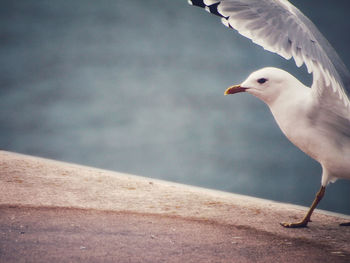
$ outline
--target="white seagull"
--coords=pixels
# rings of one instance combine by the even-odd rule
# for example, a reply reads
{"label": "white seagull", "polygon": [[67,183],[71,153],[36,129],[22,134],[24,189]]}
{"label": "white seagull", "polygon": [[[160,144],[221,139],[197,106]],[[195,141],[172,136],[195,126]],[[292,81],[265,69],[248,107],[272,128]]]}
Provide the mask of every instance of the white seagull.
{"label": "white seagull", "polygon": [[315,199],[306,215],[300,222],[280,224],[285,227],[306,227],[314,210],[324,195],[326,186],[339,178],[350,180],[350,75],[346,67],[329,43],[307,17],[287,0],[188,0],[190,4],[204,8],[209,12],[221,17],[223,25],[235,29],[242,35],[249,38],[255,43],[267,50],[278,54],[288,60],[293,57],[298,68],[305,63],[309,73],[313,73],[313,82],[311,88],[305,86],[297,79],[286,71],[273,67],[264,68],[252,73],[242,84],[231,86],[225,91],[225,95],[241,92],[248,92],[265,102],[270,109],[279,127],[289,140],[307,154],[319,162],[322,167],[322,174],[321,187]]}

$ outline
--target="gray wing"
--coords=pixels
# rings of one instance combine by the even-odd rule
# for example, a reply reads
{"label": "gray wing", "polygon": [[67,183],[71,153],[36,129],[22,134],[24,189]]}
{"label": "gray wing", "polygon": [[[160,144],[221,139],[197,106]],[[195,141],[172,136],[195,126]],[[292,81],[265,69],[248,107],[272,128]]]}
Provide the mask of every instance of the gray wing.
{"label": "gray wing", "polygon": [[209,12],[220,16],[224,25],[235,29],[242,35],[249,38],[255,43],[262,46],[265,49],[278,54],[287,59],[294,58],[296,65],[299,67],[305,63],[309,73],[313,73],[313,83],[312,87],[315,98],[322,106],[333,105],[335,112],[341,112],[340,115],[349,116],[350,102],[349,96],[350,92],[350,75],[346,67],[329,43],[321,34],[313,23],[295,7],[286,0],[187,0],[190,4],[204,8]]}

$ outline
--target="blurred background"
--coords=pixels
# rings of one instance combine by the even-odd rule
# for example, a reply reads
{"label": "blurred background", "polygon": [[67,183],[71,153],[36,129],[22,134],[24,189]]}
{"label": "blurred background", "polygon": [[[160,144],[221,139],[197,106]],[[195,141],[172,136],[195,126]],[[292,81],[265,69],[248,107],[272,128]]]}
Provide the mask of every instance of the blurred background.
{"label": "blurred background", "polygon": [[[166,180],[309,206],[320,186],[321,170],[319,164],[304,154],[287,140],[276,125],[268,108],[259,100],[248,94],[223,97],[224,90],[230,85],[240,83],[253,71],[265,66],[283,67],[310,86],[311,80],[304,67],[297,69],[293,61],[286,61],[278,56],[265,51],[237,33],[221,25],[219,18],[187,4],[187,0],[135,0],[129,1],[113,0],[65,0],[55,1],[33,0],[2,0],[0,12],[0,149]],[[336,49],[346,64],[350,66],[350,23],[348,17],[349,1],[311,1],[293,0],[292,2],[311,18]],[[319,208],[350,214],[350,181],[339,181],[331,185]]]}

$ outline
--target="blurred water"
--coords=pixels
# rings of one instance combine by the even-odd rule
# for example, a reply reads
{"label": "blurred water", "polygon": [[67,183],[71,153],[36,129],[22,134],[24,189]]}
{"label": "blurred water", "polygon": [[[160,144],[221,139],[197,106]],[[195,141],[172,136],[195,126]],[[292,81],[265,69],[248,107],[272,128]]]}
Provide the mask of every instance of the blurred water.
{"label": "blurred water", "polygon": [[[294,64],[261,49],[236,33],[222,26],[217,18],[201,9],[189,6],[186,0],[146,0],[120,1],[102,0],[48,1],[38,0],[16,1],[3,1],[0,13],[0,97],[0,149],[24,153],[157,178],[299,204],[309,205],[319,187],[321,170],[318,164],[298,150],[283,136],[265,105],[254,97],[244,94],[224,98],[223,93],[227,86],[241,82],[252,71],[265,66],[283,67],[308,84],[312,81],[303,68],[297,70]],[[350,24],[347,20],[348,3],[343,1],[312,4],[298,0],[293,2],[315,22],[339,52],[347,65],[350,61],[349,42]],[[319,208],[350,214],[350,182],[340,181],[331,186]]]}

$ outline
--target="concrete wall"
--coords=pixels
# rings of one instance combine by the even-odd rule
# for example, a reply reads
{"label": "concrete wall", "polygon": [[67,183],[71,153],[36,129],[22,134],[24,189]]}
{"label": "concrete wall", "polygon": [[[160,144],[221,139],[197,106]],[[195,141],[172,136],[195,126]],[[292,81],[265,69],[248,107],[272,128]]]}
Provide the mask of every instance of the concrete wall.
{"label": "concrete wall", "polygon": [[[262,236],[273,236],[290,244],[296,244],[300,241],[313,245],[331,257],[336,257],[336,260],[350,259],[350,228],[340,227],[339,223],[350,221],[350,217],[343,215],[316,210],[308,227],[303,229],[286,229],[280,226],[278,222],[289,221],[295,221],[304,215],[306,208],[293,205],[280,203],[239,195],[184,185],[126,174],[87,167],[2,151],[0,151],[0,207],[6,211],[11,208],[20,209],[61,208],[78,209],[96,211],[105,211],[135,215],[147,215],[164,218],[205,222],[211,222],[211,225],[234,227],[238,229],[249,229],[250,233],[258,233]],[[3,222],[7,222],[4,218],[0,217]],[[254,240],[254,234],[250,237]]]}

